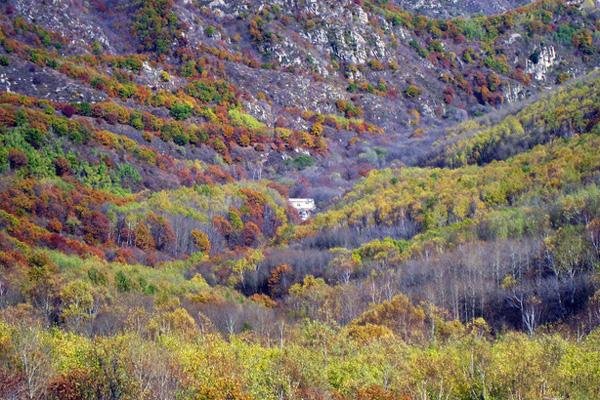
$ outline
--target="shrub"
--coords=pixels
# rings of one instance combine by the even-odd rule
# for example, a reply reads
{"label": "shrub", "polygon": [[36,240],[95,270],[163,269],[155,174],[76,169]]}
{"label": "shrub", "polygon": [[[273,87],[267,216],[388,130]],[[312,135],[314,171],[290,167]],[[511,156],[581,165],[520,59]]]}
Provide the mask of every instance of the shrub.
{"label": "shrub", "polygon": [[182,129],[178,129],[173,132],[173,142],[181,146],[185,146],[189,143],[190,139],[189,135]]}
{"label": "shrub", "polygon": [[472,63],[477,57],[477,55],[474,49],[470,47],[469,47],[465,49],[462,55],[462,59],[466,62],[468,63]]}
{"label": "shrub", "polygon": [[321,136],[323,132],[324,128],[322,123],[320,122],[315,122],[312,127],[311,130],[311,134],[315,135],[316,136]]}
{"label": "shrub", "polygon": [[433,51],[441,53],[444,51],[444,47],[441,41],[437,40],[432,40],[428,47],[429,51]]}
{"label": "shrub", "polygon": [[570,24],[561,24],[557,29],[555,34],[556,40],[565,45],[569,45],[572,44],[573,37],[578,29]]}
{"label": "shrub", "polygon": [[209,37],[213,37],[216,33],[217,31],[215,27],[211,25],[209,26],[207,26],[204,30],[204,34]]}
{"label": "shrub", "polygon": [[18,149],[13,148],[9,150],[8,154],[8,158],[9,164],[11,169],[18,169],[28,164],[28,158],[26,154],[22,151]]}
{"label": "shrub", "polygon": [[168,52],[172,43],[176,40],[180,29],[180,23],[176,15],[173,11],[173,0],[146,0],[142,2],[138,2],[141,6],[135,14],[133,30],[137,37],[143,50],[154,51],[159,54],[164,54]]}
{"label": "shrub", "polygon": [[134,84],[128,83],[120,86],[118,90],[119,94],[120,97],[125,98],[130,98],[134,96],[136,94],[137,88]]}
{"label": "shrub", "polygon": [[99,56],[102,54],[103,50],[103,48],[100,42],[96,41],[95,40],[92,44],[92,53],[97,56]]}
{"label": "shrub", "polygon": [[343,113],[347,118],[352,118],[361,116],[363,113],[362,109],[353,103],[353,102],[345,100],[339,100],[335,103],[339,111]]}
{"label": "shrub", "polygon": [[209,253],[210,251],[211,246],[210,241],[207,234],[201,231],[197,230],[192,230],[191,235],[195,245],[199,248],[198,249],[204,253]]}
{"label": "shrub", "polygon": [[410,98],[414,98],[419,97],[422,93],[422,89],[419,87],[413,84],[411,84],[405,89],[404,93],[406,97]]}
{"label": "shrub", "polygon": [[70,128],[68,134],[70,140],[76,143],[86,143],[90,140],[91,135],[90,131],[85,127],[80,125],[76,125],[71,127]]}
{"label": "shrub", "polygon": [[417,51],[417,52],[422,58],[426,58],[428,55],[428,51],[419,44],[416,40],[412,39],[409,43],[410,46]]}
{"label": "shrub", "polygon": [[160,76],[161,81],[166,82],[170,82],[171,78],[170,74],[166,71],[161,71]]}
{"label": "shrub", "polygon": [[71,169],[69,161],[66,158],[62,157],[58,157],[54,162],[56,176],[62,176],[71,174]]}
{"label": "shrub", "polygon": [[179,137],[184,134],[183,129],[180,124],[171,122],[166,124],[162,126],[161,131],[161,139],[166,142],[172,140],[176,137]]}
{"label": "shrub", "polygon": [[556,83],[558,84],[562,84],[569,80],[571,77],[572,76],[568,73],[566,72],[562,72],[558,74],[556,78]]}
{"label": "shrub", "polygon": [[257,244],[261,235],[260,228],[256,224],[252,222],[248,222],[245,226],[242,233],[242,237],[243,243],[247,246],[253,246]]}
{"label": "shrub", "polygon": [[196,65],[194,61],[192,60],[187,62],[181,67],[180,71],[180,75],[184,77],[189,77],[193,76],[196,69]]}
{"label": "shrub", "polygon": [[593,39],[593,35],[591,31],[587,29],[581,29],[574,34],[572,38],[572,42],[574,46],[578,48],[581,52],[587,55],[590,55],[594,53]]}
{"label": "shrub", "polygon": [[462,26],[462,32],[468,39],[473,40],[482,40],[485,35],[485,31],[479,19],[470,19],[468,20],[460,21]]}
{"label": "shrub", "polygon": [[122,271],[118,271],[115,276],[115,282],[117,289],[121,292],[128,292],[132,290],[133,286],[133,284],[130,278]]}
{"label": "shrub", "polygon": [[91,116],[92,114],[92,108],[89,102],[83,102],[75,105],[76,109],[77,109],[79,114],[85,116]]}
{"label": "shrub", "polygon": [[52,129],[56,135],[61,136],[65,136],[68,134],[69,130],[69,124],[66,122],[68,121],[63,118],[59,118],[52,120],[51,125]]}
{"label": "shrub", "polygon": [[377,59],[373,59],[369,61],[368,64],[371,69],[375,71],[380,71],[384,70],[384,64],[379,60]]}
{"label": "shrub", "polygon": [[190,117],[192,113],[193,109],[194,108],[190,105],[186,103],[176,103],[171,107],[170,111],[170,115],[177,120],[184,120]]}
{"label": "shrub", "polygon": [[235,100],[235,96],[227,82],[220,80],[215,81],[195,81],[189,84],[185,89],[186,93],[195,98],[205,103],[219,103],[226,101],[231,103]]}
{"label": "shrub", "polygon": [[264,124],[252,116],[244,112],[238,108],[234,108],[228,111],[228,115],[233,125],[239,127],[246,128],[252,130],[257,130],[263,128]]}
{"label": "shrub", "polygon": [[307,155],[301,155],[293,159],[292,164],[296,169],[301,170],[314,165],[315,161],[311,156]]}
{"label": "shrub", "polygon": [[351,93],[353,93],[358,92],[359,88],[358,84],[355,82],[351,82],[348,86],[346,90]]}
{"label": "shrub", "polygon": [[503,74],[507,74],[509,71],[509,67],[505,57],[500,57],[488,56],[484,61],[485,66],[494,70],[499,73]]}
{"label": "shrub", "polygon": [[131,113],[130,118],[130,125],[136,129],[139,130],[143,130],[144,128],[143,118],[141,113],[137,111],[135,111]]}
{"label": "shrub", "polygon": [[35,148],[40,148],[42,144],[44,137],[44,135],[39,129],[30,127],[25,127],[22,132],[23,136],[28,143]]}
{"label": "shrub", "polygon": [[124,187],[131,187],[136,184],[140,183],[142,179],[140,174],[136,168],[130,164],[126,163],[127,164],[121,164],[118,169],[117,174],[121,184]]}
{"label": "shrub", "polygon": [[74,106],[71,105],[71,104],[67,104],[63,106],[61,110],[63,114],[64,115],[68,118],[70,118],[74,115],[75,115],[77,111]]}
{"label": "shrub", "polygon": [[87,274],[90,281],[96,285],[105,285],[109,282],[104,272],[101,271],[94,267],[92,267],[88,270]]}

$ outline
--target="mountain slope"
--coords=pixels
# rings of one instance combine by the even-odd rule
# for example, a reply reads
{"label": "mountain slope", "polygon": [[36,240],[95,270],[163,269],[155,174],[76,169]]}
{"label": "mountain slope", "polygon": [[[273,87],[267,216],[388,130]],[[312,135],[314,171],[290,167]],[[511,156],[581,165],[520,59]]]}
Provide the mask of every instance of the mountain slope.
{"label": "mountain slope", "polygon": [[[178,129],[155,135],[161,124],[137,124],[136,131],[123,127],[131,138],[154,137],[151,146],[174,157],[197,158],[212,165],[221,157],[245,175],[303,182],[292,189],[294,196],[314,196],[321,206],[350,187],[353,181],[370,170],[398,163],[414,164],[429,153],[431,144],[445,135],[444,129],[468,117],[502,110],[570,78],[580,76],[598,64],[597,7],[584,2],[541,1],[501,15],[444,21],[413,15],[392,4],[329,2],[314,4],[295,3],[288,8],[277,2],[216,3],[212,2],[112,2],[44,2],[8,1],[2,27],[9,47],[1,49],[8,65],[1,68],[0,88],[62,102],[81,103],[104,100],[164,118],[180,99],[192,105],[193,113],[173,111],[187,131],[204,133],[181,134]],[[122,118],[110,115],[108,120],[123,124],[128,117],[122,109]],[[234,120],[241,110],[253,117]],[[223,136],[216,133],[223,122],[228,125]],[[174,143],[186,148],[177,150],[170,143]]]}
{"label": "mountain slope", "polygon": [[[599,398],[600,252],[600,96],[598,8],[596,2],[546,0],[524,5],[518,1],[351,1],[57,0],[51,1],[5,0],[0,7],[0,399],[330,400]],[[314,198],[318,210],[304,222],[289,198]]]}
{"label": "mountain slope", "polygon": [[438,18],[446,18],[476,14],[497,14],[508,11],[521,6],[528,4],[531,0],[498,0],[486,1],[470,0],[466,1],[446,0],[438,1],[408,0],[395,0],[394,3],[405,9],[414,11]]}

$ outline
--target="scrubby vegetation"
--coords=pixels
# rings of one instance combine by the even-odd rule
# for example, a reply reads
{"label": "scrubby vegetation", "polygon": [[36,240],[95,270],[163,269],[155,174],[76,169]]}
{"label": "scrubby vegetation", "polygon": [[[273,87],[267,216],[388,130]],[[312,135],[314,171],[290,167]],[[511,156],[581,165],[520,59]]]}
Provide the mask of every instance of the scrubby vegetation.
{"label": "scrubby vegetation", "polygon": [[426,161],[431,164],[445,165],[453,167],[469,164],[483,164],[510,156],[540,143],[545,143],[557,137],[567,137],[593,130],[597,126],[600,113],[600,80],[595,72],[583,79],[561,88],[512,115],[506,117],[501,121],[487,126],[485,121],[470,121],[452,130],[448,141],[452,136],[459,137],[469,134],[469,138],[463,138],[452,144],[444,146],[443,154],[437,159]]}

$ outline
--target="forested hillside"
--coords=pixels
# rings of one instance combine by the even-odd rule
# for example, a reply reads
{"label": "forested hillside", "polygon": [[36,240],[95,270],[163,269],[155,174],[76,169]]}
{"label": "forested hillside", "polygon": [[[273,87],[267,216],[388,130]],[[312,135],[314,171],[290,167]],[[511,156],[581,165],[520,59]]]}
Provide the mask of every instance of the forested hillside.
{"label": "forested hillside", "polygon": [[[193,400],[591,399],[600,398],[600,55],[600,11],[594,1],[466,1],[455,7],[447,1],[262,1],[128,0],[58,1],[0,0],[0,400],[185,399]],[[289,198],[314,199],[317,208],[306,221]]]}

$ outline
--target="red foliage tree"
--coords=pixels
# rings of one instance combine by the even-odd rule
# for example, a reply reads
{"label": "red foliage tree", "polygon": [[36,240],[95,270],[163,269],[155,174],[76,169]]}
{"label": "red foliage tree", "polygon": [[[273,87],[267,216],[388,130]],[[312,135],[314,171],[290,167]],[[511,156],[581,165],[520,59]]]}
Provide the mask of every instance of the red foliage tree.
{"label": "red foliage tree", "polygon": [[9,164],[11,169],[18,169],[28,164],[28,159],[26,154],[22,151],[18,149],[9,149],[8,158]]}
{"label": "red foliage tree", "polygon": [[242,232],[242,238],[244,245],[251,247],[257,245],[260,240],[261,232],[260,228],[254,223],[250,221],[246,223]]}

